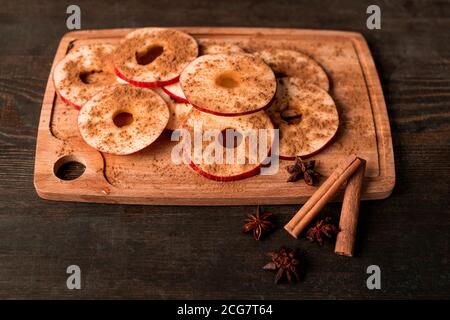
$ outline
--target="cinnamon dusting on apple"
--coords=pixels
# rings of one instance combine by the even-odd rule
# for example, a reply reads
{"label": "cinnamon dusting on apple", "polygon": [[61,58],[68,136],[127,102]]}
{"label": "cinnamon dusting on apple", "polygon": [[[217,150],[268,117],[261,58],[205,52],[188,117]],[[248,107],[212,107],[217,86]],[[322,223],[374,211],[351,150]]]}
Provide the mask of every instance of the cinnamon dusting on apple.
{"label": "cinnamon dusting on apple", "polygon": [[70,51],[58,64],[55,68],[54,75],[55,86],[58,92],[67,100],[71,103],[80,107],[93,96],[100,91],[106,86],[116,83],[116,78],[111,59],[111,54],[114,48],[112,45],[104,44],[96,44],[94,45],[84,45]]}
{"label": "cinnamon dusting on apple", "polygon": [[258,111],[265,107],[271,101],[276,89],[275,77],[272,71],[260,58],[247,54],[219,54],[215,55],[207,55],[199,57],[186,68],[182,73],[180,77],[180,83],[184,93],[191,104],[204,112],[219,115],[235,116],[239,115],[248,114]]}
{"label": "cinnamon dusting on apple", "polygon": [[198,46],[196,40],[184,32],[172,29],[154,28],[147,28],[143,29],[138,29],[125,37],[117,48],[114,54],[114,64],[123,76],[130,80],[142,82],[161,82],[171,80],[177,77],[188,63],[195,59],[198,54]]}
{"label": "cinnamon dusting on apple", "polygon": [[199,51],[200,55],[217,54],[226,54],[245,53],[245,52],[240,46],[230,43],[224,41],[205,39],[207,40],[198,40],[199,46]]}
{"label": "cinnamon dusting on apple", "polygon": [[317,85],[327,91],[329,90],[329,81],[327,75],[320,65],[316,61],[304,54],[293,50],[272,49],[268,49],[254,53],[265,61],[279,77],[294,77],[306,83],[312,83]]}
{"label": "cinnamon dusting on apple", "polygon": [[[116,85],[107,88],[97,95],[92,98],[82,109],[79,114],[78,123],[81,134],[85,141],[93,147],[103,152],[115,154],[129,154],[140,150],[147,146],[157,139],[164,129],[169,119],[169,113],[167,105],[161,97],[151,90],[135,87],[128,85]],[[118,124],[115,119],[121,114],[126,115],[122,122]]]}

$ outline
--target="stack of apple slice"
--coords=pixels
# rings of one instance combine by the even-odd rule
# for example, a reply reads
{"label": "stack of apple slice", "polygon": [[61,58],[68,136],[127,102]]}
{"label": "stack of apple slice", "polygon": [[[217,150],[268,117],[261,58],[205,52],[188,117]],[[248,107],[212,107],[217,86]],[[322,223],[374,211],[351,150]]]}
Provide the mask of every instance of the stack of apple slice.
{"label": "stack of apple slice", "polygon": [[275,125],[279,129],[280,137],[280,159],[294,160],[296,156],[307,158],[317,153],[330,143],[337,132],[339,121],[339,116],[333,99],[328,93],[330,86],[327,74],[317,62],[304,54],[291,50],[271,49],[254,53],[269,65],[278,76],[277,92],[272,104],[267,111]]}
{"label": "stack of apple slice", "polygon": [[139,151],[153,143],[161,134],[169,121],[169,111],[164,100],[157,94],[154,91],[129,85],[119,84],[110,86],[100,92],[87,102],[80,111],[78,119],[78,126],[81,135],[89,145],[102,152],[120,155],[126,155]]}
{"label": "stack of apple slice", "polygon": [[191,106],[185,103],[174,103],[159,87],[177,82],[180,73],[187,65],[198,56],[198,46],[196,40],[187,34],[176,30],[159,28],[146,28],[135,30],[127,35],[117,47],[107,44],[89,45],[81,46],[71,51],[56,65],[53,75],[55,87],[62,101],[79,109],[78,125],[81,135],[88,144],[102,152],[123,155],[139,151],[157,139],[164,129],[176,130],[179,126],[181,118],[190,110]]}
{"label": "stack of apple slice", "polygon": [[[245,53],[223,53],[202,55],[185,68],[180,76],[180,86],[185,97],[194,108],[188,115],[183,127],[187,129],[190,145],[186,153],[191,167],[202,175],[212,180],[227,181],[242,179],[258,174],[262,163],[267,157],[272,145],[273,135],[273,126],[268,114],[262,110],[268,106],[276,91],[276,82],[274,73],[261,59],[253,55]],[[202,128],[208,139],[213,140],[213,144],[220,146],[211,152],[204,151],[199,158],[194,147],[195,125]],[[266,152],[257,152],[252,156],[250,150],[262,150]],[[264,140],[259,137],[264,130]],[[241,160],[237,158],[241,151]],[[227,153],[232,155],[229,159]]]}
{"label": "stack of apple slice", "polygon": [[[178,30],[159,28],[143,28],[134,31],[125,36],[117,47],[108,44],[88,45],[73,49],[55,67],[53,77],[56,90],[65,103],[80,109],[78,124],[81,135],[88,144],[102,152],[123,155],[139,151],[154,142],[165,129],[172,130],[185,129],[182,137],[191,136],[185,154],[191,168],[207,178],[220,181],[232,181],[256,175],[270,152],[274,137],[273,128],[280,129],[280,158],[292,159],[298,156],[307,157],[316,153],[327,145],[338,131],[339,119],[335,104],[328,92],[330,86],[326,72],[316,61],[298,51],[273,49],[248,53],[237,45],[204,40],[198,43],[196,39]],[[222,148],[209,153],[205,151],[199,159],[194,148],[195,129],[198,124],[205,130],[216,133],[209,138]],[[238,162],[216,161],[231,154],[243,156]],[[252,139],[246,134],[252,130],[258,134],[264,131],[265,139]],[[267,152],[258,152],[256,160],[249,152],[251,148]],[[233,142],[226,138],[227,131],[234,136]],[[238,148],[241,144],[246,145],[243,155]]]}
{"label": "stack of apple slice", "polygon": [[186,33],[174,29],[156,28],[145,28],[138,29],[126,35],[114,52],[114,63],[116,75],[123,80],[134,85],[144,87],[160,87],[174,83],[176,83],[181,72],[188,64],[198,56],[198,45],[195,39]]}

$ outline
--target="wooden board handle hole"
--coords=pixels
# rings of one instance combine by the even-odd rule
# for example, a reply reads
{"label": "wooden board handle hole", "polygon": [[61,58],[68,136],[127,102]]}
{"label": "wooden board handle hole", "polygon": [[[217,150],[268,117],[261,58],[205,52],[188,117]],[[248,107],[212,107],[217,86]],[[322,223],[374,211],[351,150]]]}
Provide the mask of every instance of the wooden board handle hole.
{"label": "wooden board handle hole", "polygon": [[80,161],[81,160],[72,155],[67,155],[69,156],[64,156],[56,161],[54,168],[54,173],[56,177],[62,180],[74,180],[82,176],[86,169],[85,164]]}

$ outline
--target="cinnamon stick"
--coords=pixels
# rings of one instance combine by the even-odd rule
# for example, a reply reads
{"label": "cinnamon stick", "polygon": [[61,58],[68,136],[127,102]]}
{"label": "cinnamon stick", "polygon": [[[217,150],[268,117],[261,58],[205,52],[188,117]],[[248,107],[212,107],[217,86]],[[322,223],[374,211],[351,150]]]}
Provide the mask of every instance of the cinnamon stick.
{"label": "cinnamon stick", "polygon": [[366,164],[366,161],[362,160],[360,167],[357,170],[349,179],[345,190],[339,225],[340,231],[337,236],[336,240],[335,251],[336,254],[347,256],[353,256],[359,212],[361,194]]}
{"label": "cinnamon stick", "polygon": [[361,159],[355,155],[351,155],[342,163],[336,168],[328,178],[294,216],[284,227],[294,238],[297,238],[298,236],[312,221],[323,208],[336,194],[339,189],[357,169],[361,163]]}

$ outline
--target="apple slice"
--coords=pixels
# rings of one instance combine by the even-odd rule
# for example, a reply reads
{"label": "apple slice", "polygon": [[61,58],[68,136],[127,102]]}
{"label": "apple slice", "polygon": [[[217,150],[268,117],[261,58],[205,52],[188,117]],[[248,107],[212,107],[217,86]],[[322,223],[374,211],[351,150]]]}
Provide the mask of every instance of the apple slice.
{"label": "apple slice", "polygon": [[188,34],[174,29],[154,28],[138,29],[128,34],[121,42],[115,51],[114,56],[114,63],[116,75],[123,80],[133,85],[145,87],[157,87],[169,85],[178,81],[179,75],[186,66],[198,56],[198,46],[196,40]]}
{"label": "apple slice", "polygon": [[116,75],[116,77],[117,83],[122,84],[129,84],[129,83]]}
{"label": "apple slice", "polygon": [[[200,55],[215,54],[223,54],[245,53],[243,49],[236,45],[209,40],[203,40],[199,42],[199,47]],[[174,99],[178,102],[183,103],[189,103],[183,91],[179,82],[177,82],[164,87],[163,86],[163,90]]]}
{"label": "apple slice", "polygon": [[314,60],[306,55],[297,51],[277,49],[270,49],[257,52],[254,54],[264,60],[273,70],[278,77],[295,77],[306,83],[312,83],[317,85],[328,92],[329,88],[329,81],[326,73],[322,67]]}
{"label": "apple slice", "polygon": [[78,109],[97,93],[109,85],[117,83],[112,64],[110,64],[111,55],[114,49],[114,45],[104,44],[92,44],[81,46],[72,50],[55,66],[53,73],[53,79],[56,90],[63,102]]}
{"label": "apple slice", "polygon": [[219,42],[215,40],[211,40],[207,39],[209,40],[203,40],[199,41],[199,47],[200,55],[217,54],[226,54],[245,53],[245,51],[240,47],[236,45],[224,42]]}
{"label": "apple slice", "polygon": [[166,130],[171,130],[173,131],[181,128],[183,122],[188,114],[192,108],[191,104],[185,103],[180,103],[175,101],[165,92],[164,88],[154,88],[153,90],[161,96],[168,106],[170,115],[169,120],[166,126]]}
{"label": "apple slice", "polygon": [[184,94],[180,84],[181,83],[177,82],[176,83],[163,87],[162,88],[163,91],[175,100],[180,103],[189,103],[189,102]]}
{"label": "apple slice", "polygon": [[319,152],[330,142],[335,135],[337,131],[339,123],[339,118],[335,103],[330,95],[324,90],[318,86],[313,84],[305,84],[302,79],[289,77],[278,79],[278,86],[276,95],[270,107],[267,111],[276,127],[280,130],[280,135],[279,154],[281,159],[292,160],[297,156],[308,157]]}
{"label": "apple slice", "polygon": [[136,87],[129,85],[118,84],[106,88],[88,101],[80,111],[78,119],[78,127],[82,137],[92,147],[102,152],[120,155],[130,154],[138,151],[146,147],[156,140],[161,134],[166,126],[169,119],[169,111],[166,103],[159,95],[152,90]]}
{"label": "apple slice", "polygon": [[188,101],[195,107],[204,112],[216,115],[225,116],[235,116],[253,113],[261,110],[265,108],[271,100],[275,93],[276,89],[276,85],[275,76],[271,69],[259,58],[249,54],[218,54],[216,55],[207,55],[201,56],[195,60],[184,69],[180,77],[180,83],[183,91]]}
{"label": "apple slice", "polygon": [[[216,116],[202,112],[193,108],[183,124],[183,129],[187,130],[182,133],[184,143],[188,144],[189,140],[185,140],[184,133],[190,137],[190,144],[187,151],[184,154],[191,168],[203,176],[209,179],[219,181],[231,181],[243,179],[256,175],[260,172],[261,163],[266,159],[270,151],[273,140],[273,125],[268,115],[263,111],[237,117],[228,117]],[[205,140],[201,143],[203,147],[197,154],[194,140],[198,131],[202,134]],[[235,140],[228,143],[226,134],[227,130],[232,130],[231,134],[236,133]],[[254,143],[255,150],[259,151],[259,147],[263,150],[261,153],[251,154],[250,143]],[[231,161],[227,161],[227,153],[232,155]],[[265,129],[266,137],[261,136],[262,132],[261,129]],[[211,152],[211,145],[219,147]],[[238,161],[240,152],[243,156],[240,162]],[[252,132],[254,135],[252,140],[251,136]],[[202,157],[197,157],[199,153]],[[266,145],[260,145],[261,142]],[[209,134],[208,138],[205,136]]]}

